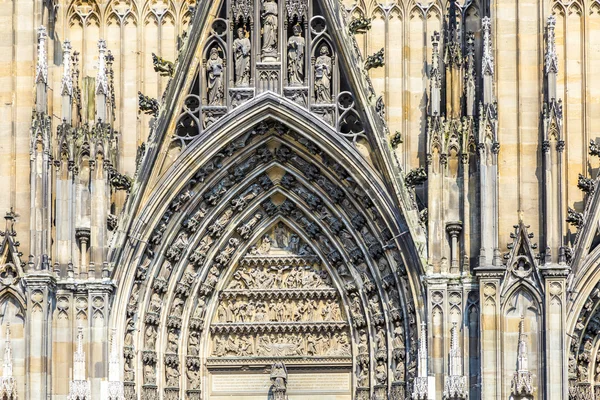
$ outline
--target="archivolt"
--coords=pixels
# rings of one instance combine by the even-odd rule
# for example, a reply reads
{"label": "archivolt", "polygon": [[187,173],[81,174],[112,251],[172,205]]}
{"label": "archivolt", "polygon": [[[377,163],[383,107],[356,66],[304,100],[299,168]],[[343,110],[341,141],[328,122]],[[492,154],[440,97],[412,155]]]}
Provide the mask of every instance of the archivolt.
{"label": "archivolt", "polygon": [[[314,243],[313,249],[325,264],[337,283],[352,321],[355,349],[361,344],[357,330],[365,329],[385,335],[386,343],[371,346],[370,354],[358,358],[357,371],[371,371],[369,386],[358,381],[357,396],[368,396],[370,391],[401,394],[406,380],[404,366],[409,365],[409,380],[414,368],[417,332],[416,295],[419,291],[417,276],[421,268],[414,245],[407,234],[401,211],[372,170],[362,163],[356,151],[329,129],[316,130],[314,125],[292,130],[286,126],[298,125],[298,120],[283,123],[272,118],[273,109],[257,112],[245,122],[231,116],[220,121],[187,149],[170,169],[139,217],[139,222],[128,234],[132,238],[121,251],[119,265],[130,266],[118,269],[116,277],[120,284],[115,305],[114,323],[123,332],[125,348],[125,380],[143,390],[156,391],[158,386],[164,387],[167,398],[178,398],[180,388],[187,389],[189,395],[196,393],[198,381],[194,380],[200,365],[200,359],[193,355],[186,357],[187,340],[189,331],[199,332],[206,328],[205,313],[215,307],[213,296],[229,266],[242,256],[251,241],[276,221],[285,221],[307,241]],[[242,236],[238,228],[249,223],[258,212],[265,216],[251,227],[252,235]],[[348,232],[357,245],[353,248],[339,240],[341,230]],[[184,383],[178,376],[186,374],[189,379]],[[144,380],[135,374],[144,370]],[[136,356],[136,350],[143,350],[141,358]],[[277,197],[286,201],[273,202]]]}

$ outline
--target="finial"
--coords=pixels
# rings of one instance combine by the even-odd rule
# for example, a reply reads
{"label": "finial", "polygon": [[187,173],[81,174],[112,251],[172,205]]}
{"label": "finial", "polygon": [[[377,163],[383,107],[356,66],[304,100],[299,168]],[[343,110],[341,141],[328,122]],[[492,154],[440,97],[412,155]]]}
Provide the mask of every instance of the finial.
{"label": "finial", "polygon": [[13,376],[12,352],[12,349],[10,337],[11,336],[10,323],[7,323],[6,329],[5,346],[4,356],[3,371],[3,378],[8,378]]}
{"label": "finial", "polygon": [[556,49],[555,29],[556,21],[555,17],[552,15],[550,15],[547,20],[546,52],[545,56],[546,70],[546,74],[558,72],[558,57]]}
{"label": "finial", "polygon": [[71,51],[72,49],[70,41],[66,39],[63,44],[63,73],[61,87],[61,93],[64,97],[64,95],[71,96],[73,92],[73,86],[71,64],[72,64],[71,55]]}
{"label": "finial", "polygon": [[108,83],[106,65],[106,43],[104,39],[100,39],[98,42],[99,57],[98,58],[98,70],[97,77],[96,94],[101,94],[108,95]]}
{"label": "finial", "polygon": [[36,70],[36,83],[42,83],[47,84],[48,71],[47,56],[46,42],[47,38],[47,34],[45,26],[41,25],[38,29],[38,52]]}
{"label": "finial", "polygon": [[491,19],[487,16],[482,19],[483,39],[482,71],[484,75],[494,75],[494,59],[492,46],[491,31]]}

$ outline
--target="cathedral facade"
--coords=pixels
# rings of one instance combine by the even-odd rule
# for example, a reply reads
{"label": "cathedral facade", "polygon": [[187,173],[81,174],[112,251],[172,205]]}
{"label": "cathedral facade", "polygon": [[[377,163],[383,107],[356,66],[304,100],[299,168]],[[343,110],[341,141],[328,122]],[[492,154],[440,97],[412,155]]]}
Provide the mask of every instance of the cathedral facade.
{"label": "cathedral facade", "polygon": [[597,188],[600,146],[600,0],[379,0],[13,0],[0,6],[0,208],[6,215],[0,238],[0,353],[4,355],[0,379],[1,399],[222,400],[386,400],[427,399],[600,400],[600,192]]}

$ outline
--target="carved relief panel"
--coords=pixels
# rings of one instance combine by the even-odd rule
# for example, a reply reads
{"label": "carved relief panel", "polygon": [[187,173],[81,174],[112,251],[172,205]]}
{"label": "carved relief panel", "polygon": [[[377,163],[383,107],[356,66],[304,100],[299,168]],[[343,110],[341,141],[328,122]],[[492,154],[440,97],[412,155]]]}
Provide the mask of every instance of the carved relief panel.
{"label": "carved relief panel", "polygon": [[306,243],[301,240],[298,234],[291,232],[283,222],[279,222],[257,240],[236,267],[224,289],[219,295],[219,301],[211,321],[211,331],[209,363],[219,363],[219,358],[246,357],[272,358],[277,357],[312,357],[346,359],[352,355],[347,318],[340,303],[339,296],[330,276]]}

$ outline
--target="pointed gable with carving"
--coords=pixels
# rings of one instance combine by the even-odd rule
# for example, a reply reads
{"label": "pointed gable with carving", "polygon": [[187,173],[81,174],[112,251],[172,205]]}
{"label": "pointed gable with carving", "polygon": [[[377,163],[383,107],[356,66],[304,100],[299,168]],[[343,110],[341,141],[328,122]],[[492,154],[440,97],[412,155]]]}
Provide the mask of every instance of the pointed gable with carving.
{"label": "pointed gable with carving", "polygon": [[153,188],[176,159],[181,156],[192,142],[214,138],[221,127],[272,107],[306,121],[314,121],[327,127],[331,134],[343,138],[352,152],[373,168],[373,173],[391,184],[410,214],[410,225],[418,236],[422,234],[415,205],[403,182],[403,175],[388,144],[390,135],[385,120],[385,104],[375,93],[368,74],[370,68],[383,67],[386,55],[381,54],[364,61],[349,27],[350,17],[339,2],[331,0],[223,0],[198,8],[175,63],[175,72],[161,100],[158,116],[153,121],[152,131],[143,155],[143,162],[138,171],[137,193],[143,191],[143,187]]}
{"label": "pointed gable with carving", "polygon": [[514,225],[514,231],[510,235],[514,242],[507,244],[510,251],[504,256],[506,263],[506,270],[502,287],[502,296],[513,290],[515,286],[524,285],[539,296],[543,291],[543,283],[538,268],[538,257],[534,252],[537,248],[537,244],[531,242],[535,234],[528,232],[529,226],[520,221],[518,225]]}
{"label": "pointed gable with carving", "polygon": [[0,232],[0,288],[7,287],[14,287],[19,288],[17,284],[23,275],[22,264],[20,258],[22,254],[18,249],[20,242],[16,238],[17,234],[13,227],[17,216],[12,210],[4,216],[6,223],[5,230]]}

